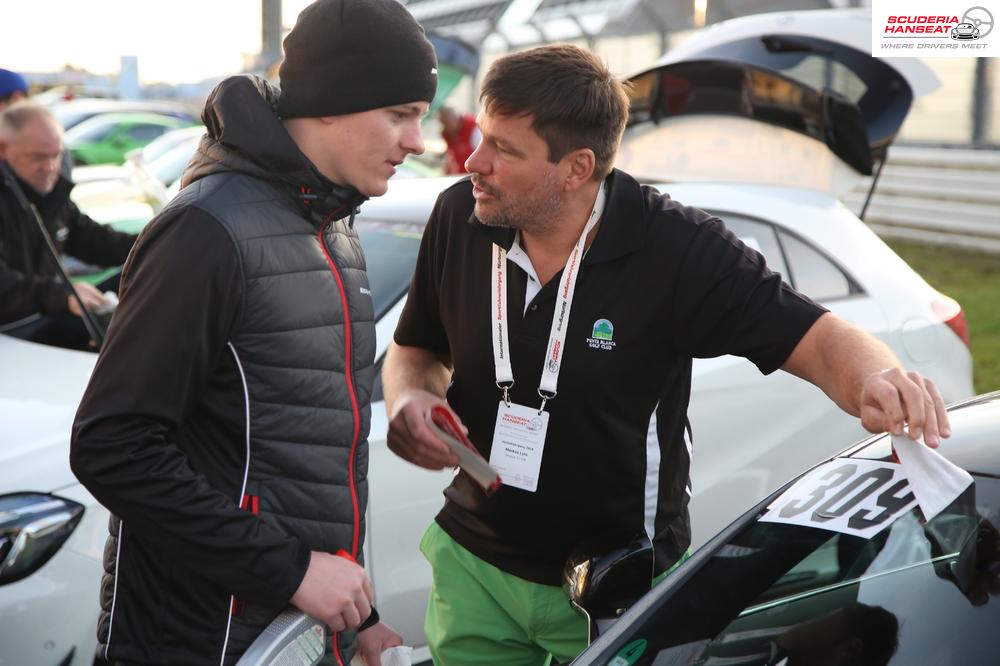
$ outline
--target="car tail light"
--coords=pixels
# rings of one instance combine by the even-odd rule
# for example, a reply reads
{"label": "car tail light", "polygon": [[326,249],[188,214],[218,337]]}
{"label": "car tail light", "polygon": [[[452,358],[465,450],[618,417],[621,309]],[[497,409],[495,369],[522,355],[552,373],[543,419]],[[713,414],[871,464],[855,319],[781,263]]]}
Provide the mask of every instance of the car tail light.
{"label": "car tail light", "polygon": [[968,324],[964,313],[959,303],[953,299],[944,295],[940,295],[931,305],[933,312],[950,328],[951,328],[967,347],[970,347],[971,343]]}

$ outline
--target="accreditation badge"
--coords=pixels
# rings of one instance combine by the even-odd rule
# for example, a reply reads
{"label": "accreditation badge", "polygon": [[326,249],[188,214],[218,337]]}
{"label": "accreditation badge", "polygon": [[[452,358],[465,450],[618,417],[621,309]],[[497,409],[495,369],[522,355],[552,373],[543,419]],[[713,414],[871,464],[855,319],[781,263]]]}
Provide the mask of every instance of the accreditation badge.
{"label": "accreditation badge", "polygon": [[503,484],[531,492],[537,489],[549,414],[536,408],[500,401],[489,463],[499,472]]}

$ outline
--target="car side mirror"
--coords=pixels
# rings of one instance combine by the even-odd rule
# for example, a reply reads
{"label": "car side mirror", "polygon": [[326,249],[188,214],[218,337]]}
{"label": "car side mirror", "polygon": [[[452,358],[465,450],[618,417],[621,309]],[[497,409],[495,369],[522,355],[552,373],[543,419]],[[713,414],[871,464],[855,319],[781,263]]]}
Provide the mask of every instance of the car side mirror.
{"label": "car side mirror", "polygon": [[651,541],[645,533],[639,533],[629,536],[607,536],[587,541],[576,547],[568,558],[564,567],[563,581],[572,605],[588,618],[588,639],[591,643],[603,628],[621,615],[651,588],[654,566],[654,555]]}

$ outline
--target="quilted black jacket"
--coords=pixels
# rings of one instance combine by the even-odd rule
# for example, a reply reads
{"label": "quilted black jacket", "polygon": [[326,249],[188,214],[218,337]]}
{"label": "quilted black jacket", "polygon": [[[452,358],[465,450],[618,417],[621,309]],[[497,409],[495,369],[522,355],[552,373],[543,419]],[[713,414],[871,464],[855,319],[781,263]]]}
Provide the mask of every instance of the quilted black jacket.
{"label": "quilted black jacket", "polygon": [[[284,606],[303,579],[310,550],[333,552],[343,548],[360,558],[367,496],[367,450],[374,357],[374,317],[362,250],[351,220],[361,195],[330,183],[313,168],[282,127],[273,109],[277,93],[259,78],[234,77],[223,82],[210,97],[203,117],[209,130],[185,175],[186,187],[143,231],[123,273],[121,301],[74,425],[71,460],[75,474],[112,514],[98,632],[102,652],[111,662],[155,664],[232,664]],[[344,632],[328,644],[328,663],[348,663],[354,648],[354,632]]]}

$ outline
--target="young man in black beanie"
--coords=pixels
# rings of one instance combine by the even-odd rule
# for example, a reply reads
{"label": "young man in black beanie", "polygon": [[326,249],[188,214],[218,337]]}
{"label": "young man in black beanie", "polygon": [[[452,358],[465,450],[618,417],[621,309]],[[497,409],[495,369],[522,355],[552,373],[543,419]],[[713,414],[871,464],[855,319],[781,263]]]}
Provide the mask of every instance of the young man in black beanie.
{"label": "young man in black beanie", "polygon": [[374,315],[362,250],[353,222],[355,209],[367,198],[385,193],[388,178],[408,154],[423,152],[419,123],[437,89],[436,57],[420,26],[396,0],[320,0],[304,10],[286,40],[280,92],[256,77],[238,76],[222,81],[209,98],[202,116],[208,130],[186,172],[182,193],[144,229],[124,270],[120,304],[74,425],[70,463],[79,479],[113,513],[101,599],[100,654],[114,664],[233,664],[267,624],[290,603],[325,622],[334,632],[323,663],[347,664],[357,648],[369,664],[377,664],[382,650],[401,641],[371,609],[372,587],[361,565],[367,486],[367,445],[374,366]]}

